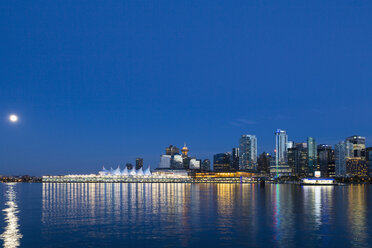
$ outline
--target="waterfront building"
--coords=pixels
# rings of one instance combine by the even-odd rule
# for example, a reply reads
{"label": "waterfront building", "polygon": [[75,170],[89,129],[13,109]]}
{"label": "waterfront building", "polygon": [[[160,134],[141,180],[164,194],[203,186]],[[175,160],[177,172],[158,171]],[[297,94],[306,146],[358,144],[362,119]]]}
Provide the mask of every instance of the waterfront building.
{"label": "waterfront building", "polygon": [[195,158],[191,158],[189,161],[189,169],[194,170],[200,170],[201,168],[201,160],[199,160]]}
{"label": "waterfront building", "polygon": [[130,170],[134,168],[133,164],[129,163],[125,163],[127,164],[125,165],[128,170]]}
{"label": "waterfront building", "polygon": [[347,159],[351,158],[351,156],[353,148],[353,144],[349,142],[342,141],[335,145],[334,153],[335,151],[335,175],[338,177],[342,177],[346,176],[346,163]]}
{"label": "waterfront building", "polygon": [[[366,140],[365,137],[355,135],[349,137],[345,139],[346,140],[335,145],[335,156],[336,172],[336,176],[344,177],[347,176],[351,176],[355,175],[364,176],[365,166],[368,166],[367,162],[364,163],[363,161],[366,161],[366,149],[365,144]],[[359,166],[361,168],[355,168]]]}
{"label": "waterfront building", "polygon": [[176,154],[179,154],[179,149],[176,147],[172,145],[170,145],[170,146],[166,148],[166,152],[165,155],[169,155],[172,156]]}
{"label": "waterfront building", "polygon": [[231,167],[230,168],[230,163],[231,153],[227,152],[226,153],[222,153],[216,154],[213,156],[213,170],[217,172],[226,172],[233,171]]}
{"label": "waterfront building", "polygon": [[160,161],[158,167],[160,169],[169,169],[171,168],[171,164],[172,156],[170,155],[161,155],[160,157]]}
{"label": "waterfront building", "polygon": [[282,175],[290,175],[293,173],[292,172],[288,165],[287,153],[288,137],[285,130],[277,129],[275,133],[275,148],[274,152],[275,154],[274,159],[274,163],[271,163],[270,172],[274,176],[278,177]]}
{"label": "waterfront building", "polygon": [[349,143],[353,144],[352,152],[351,157],[354,158],[359,158],[363,160],[365,160],[366,156],[366,138],[361,136],[355,135],[347,138],[346,138],[345,142],[349,142]]}
{"label": "waterfront building", "polygon": [[285,162],[277,163],[275,157],[272,157],[272,159],[270,163],[270,174],[275,177],[286,176],[290,176],[292,175],[292,171],[288,164],[288,163]]}
{"label": "waterfront building", "polygon": [[272,156],[268,153],[263,152],[258,158],[258,163],[257,170],[258,172],[266,174],[266,173],[270,173],[270,161],[272,160]]}
{"label": "waterfront building", "polygon": [[171,169],[184,169],[184,167],[183,156],[178,154],[172,156],[171,165]]}
{"label": "waterfront building", "polygon": [[239,146],[239,169],[242,170],[252,170],[250,171],[256,170],[257,164],[257,137],[254,135],[242,135],[240,139]]}
{"label": "waterfront building", "polygon": [[286,131],[278,129],[277,129],[275,133],[275,159],[277,164],[280,163],[287,163],[287,151],[288,137],[286,133]]}
{"label": "waterfront building", "polygon": [[231,163],[230,167],[237,171],[239,170],[239,148],[233,148],[232,150],[230,163]]}
{"label": "waterfront building", "polygon": [[198,159],[194,157],[189,157],[188,154],[189,150],[185,143],[185,145],[181,150],[182,154],[179,153],[179,149],[176,147],[172,145],[166,148],[166,153],[165,155],[161,155],[160,162],[158,167],[159,169],[163,169],[180,170],[193,171],[197,170],[200,171],[202,166],[201,160]]}
{"label": "waterfront building", "polygon": [[[151,176],[150,166],[144,172],[141,167],[138,171],[134,168],[133,167],[130,171],[126,166],[122,171],[120,168],[120,166],[118,166],[117,169],[113,169],[107,170],[104,166],[102,170],[98,172],[98,176],[118,176],[122,177],[133,176]],[[78,177],[83,175],[66,175],[69,176],[76,176]],[[88,176],[97,176],[93,174]]]}
{"label": "waterfront building", "polygon": [[318,160],[318,165],[317,170],[321,172],[322,177],[334,177],[335,175],[335,155],[334,150],[333,150],[331,145],[322,144],[317,146]]}
{"label": "waterfront building", "polygon": [[360,177],[367,177],[368,175],[368,167],[366,162],[367,161],[359,158],[348,158],[346,162],[346,176],[351,177],[357,176]]}
{"label": "waterfront building", "polygon": [[307,142],[303,142],[301,143],[295,143],[294,147],[288,149],[287,153],[288,161],[288,165],[293,175],[303,177],[307,176],[308,172],[307,163],[308,151],[307,146]]}
{"label": "waterfront building", "polygon": [[317,167],[317,146],[314,138],[310,137],[308,137],[307,140],[307,154],[308,172],[308,176],[314,176],[314,172]]}
{"label": "waterfront building", "polygon": [[138,169],[143,168],[143,158],[136,158],[136,170],[140,170]]}
{"label": "waterfront building", "polygon": [[372,147],[368,147],[367,149],[366,147],[366,160],[368,168],[370,178],[371,176],[372,178]]}
{"label": "waterfront building", "polygon": [[297,175],[296,170],[297,165],[296,160],[297,156],[297,149],[294,147],[287,149],[288,165],[291,170],[291,171],[293,175]]}
{"label": "waterfront building", "polygon": [[183,165],[183,169],[188,170],[190,169],[190,160],[193,158],[189,157],[183,157],[183,155],[181,155]]}
{"label": "waterfront building", "polygon": [[201,166],[201,170],[205,172],[211,171],[211,163],[209,159],[205,159],[205,161],[204,159]]}

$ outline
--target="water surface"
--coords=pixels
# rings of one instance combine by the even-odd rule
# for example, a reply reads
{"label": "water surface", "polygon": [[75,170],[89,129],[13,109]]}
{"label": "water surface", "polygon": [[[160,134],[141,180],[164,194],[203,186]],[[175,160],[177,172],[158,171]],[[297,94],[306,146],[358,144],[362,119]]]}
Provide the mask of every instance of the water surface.
{"label": "water surface", "polygon": [[0,184],[0,208],[3,210],[0,217],[0,244],[4,247],[165,247],[296,247],[372,247],[372,218],[370,209],[372,197],[370,185],[330,186],[267,185],[263,187],[253,184],[83,184],[50,184]]}

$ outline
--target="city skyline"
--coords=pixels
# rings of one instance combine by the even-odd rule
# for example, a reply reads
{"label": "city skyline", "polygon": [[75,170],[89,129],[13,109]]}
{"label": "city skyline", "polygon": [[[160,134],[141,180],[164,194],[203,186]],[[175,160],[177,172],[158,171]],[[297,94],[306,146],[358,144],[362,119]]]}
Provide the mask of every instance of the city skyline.
{"label": "city skyline", "polygon": [[212,1],[178,0],[120,1],[114,0],[96,1],[20,1],[2,0],[0,4],[0,211],[0,245],[5,248],[28,247],[216,247],[372,247],[372,143],[372,117],[370,113],[372,89],[372,1],[282,1]]}
{"label": "city skyline", "polygon": [[[283,160],[278,159],[279,164],[284,163],[287,167],[289,162],[287,152],[294,146],[305,144],[305,149],[307,150],[307,154],[310,154],[310,148],[314,145],[314,149],[319,149],[319,147],[330,147],[335,152],[336,166],[335,175],[339,176],[346,173],[346,157],[356,157],[352,155],[353,151],[351,140],[363,139],[364,148],[361,148],[357,145],[357,154],[361,155],[361,149],[364,149],[364,159],[369,158],[368,155],[369,150],[372,149],[368,144],[366,137],[355,134],[342,139],[336,144],[320,144],[312,137],[306,137],[307,142],[289,139],[286,130],[276,129],[275,133],[274,142],[278,143],[278,133],[284,133],[285,157]],[[238,170],[243,171],[247,170],[252,171],[257,171],[257,165],[258,155],[265,153],[273,157],[273,162],[276,167],[276,150],[278,146],[274,146],[271,151],[261,150],[261,151],[256,148],[259,140],[256,135],[250,135],[242,134],[237,144],[238,148],[234,148],[234,145],[231,146],[232,151],[227,151],[219,153],[217,152],[211,152],[213,153],[211,157],[198,157],[197,161],[200,161],[197,168],[202,169],[202,164],[204,160],[208,160],[213,161],[216,155],[229,154],[229,169],[226,171],[234,171],[233,166],[233,158],[234,150],[237,149],[238,153]],[[145,166],[153,170],[159,168],[170,168],[179,169],[183,168],[182,161],[182,157],[190,151],[188,147],[186,147],[186,142],[184,142],[184,146],[181,150],[172,144],[171,144],[166,148],[166,152],[153,165],[145,161],[140,154],[135,157],[134,161],[129,161],[123,160],[116,164],[102,164],[100,167],[116,168],[117,166],[129,169],[136,168],[136,170]],[[239,145],[245,137],[254,138],[254,155],[253,153],[255,167],[245,168],[240,166],[242,157],[240,152]],[[343,149],[343,160],[344,166],[343,173],[340,173],[337,168],[337,164],[341,164],[337,159],[339,149]],[[162,157],[165,156],[167,160],[166,163],[173,164],[173,158],[170,157],[176,154],[177,158],[181,159],[178,167],[173,165],[168,167],[163,165],[163,167],[160,165],[165,162]],[[314,174],[315,166],[318,162],[309,162],[307,159],[305,166],[308,168],[312,167],[311,174]],[[315,155],[311,155],[312,160],[316,160],[318,155],[316,152]],[[93,171],[98,168],[89,168],[89,171]],[[198,151],[192,151],[193,154],[198,154]],[[196,157],[188,157],[195,161]],[[309,145],[309,139],[313,141],[310,141],[313,145]],[[214,169],[211,165],[210,169],[213,171]],[[317,170],[321,171],[320,166]],[[20,174],[13,174],[15,175],[21,175]],[[340,144],[343,146],[340,148]],[[354,143],[359,144],[359,142]]]}

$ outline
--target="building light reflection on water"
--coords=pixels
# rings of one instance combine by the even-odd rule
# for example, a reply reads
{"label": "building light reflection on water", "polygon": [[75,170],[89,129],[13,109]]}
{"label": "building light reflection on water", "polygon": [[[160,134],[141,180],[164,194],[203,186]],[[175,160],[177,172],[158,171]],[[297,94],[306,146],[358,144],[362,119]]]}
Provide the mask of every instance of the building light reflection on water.
{"label": "building light reflection on water", "polygon": [[351,241],[351,245],[355,247],[363,247],[364,244],[367,243],[368,237],[368,230],[366,221],[367,217],[366,215],[367,207],[367,203],[365,199],[365,192],[369,188],[365,185],[350,185],[348,191],[348,200],[347,198],[348,204],[348,222],[351,227],[349,236],[354,237]]}
{"label": "building light reflection on water", "polygon": [[[42,235],[45,242],[49,242],[67,230],[71,233],[77,233],[83,228],[91,231],[81,235],[90,242],[103,240],[128,239],[140,240],[143,230],[150,239],[158,244],[167,244],[171,240],[170,246],[180,243],[184,246],[190,246],[199,241],[198,233],[206,229],[212,230],[216,237],[211,240],[217,240],[224,246],[236,241],[241,245],[255,247],[266,246],[286,247],[291,244],[308,241],[323,247],[331,244],[345,244],[350,246],[371,247],[368,221],[368,197],[368,187],[359,186],[306,186],[275,184],[268,184],[264,187],[251,184],[208,184],[174,183],[139,184],[123,183],[43,183]],[[99,228],[95,230],[96,225],[109,226],[113,231],[102,232]],[[298,237],[299,232],[306,233],[306,238]]]}
{"label": "building light reflection on water", "polygon": [[18,206],[16,200],[16,193],[15,189],[16,183],[8,183],[6,193],[5,192],[6,204],[5,202],[6,208],[2,210],[5,214],[5,224],[6,222],[5,231],[0,235],[0,239],[3,240],[3,244],[4,248],[14,248],[20,246],[20,239],[22,238],[22,234],[20,233],[18,220],[18,211],[19,213]]}

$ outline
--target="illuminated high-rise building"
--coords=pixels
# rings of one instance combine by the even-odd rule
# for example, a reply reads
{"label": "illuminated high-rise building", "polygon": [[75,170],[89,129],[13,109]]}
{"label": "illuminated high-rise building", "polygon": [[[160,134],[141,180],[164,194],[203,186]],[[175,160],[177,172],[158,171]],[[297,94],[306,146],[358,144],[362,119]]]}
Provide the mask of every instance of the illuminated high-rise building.
{"label": "illuminated high-rise building", "polygon": [[270,173],[270,164],[272,157],[269,153],[265,153],[264,151],[258,158],[258,162],[257,171],[261,173]]}
{"label": "illuminated high-rise building", "polygon": [[303,143],[296,143],[293,147],[288,149],[287,158],[288,156],[288,165],[291,170],[293,174],[293,175],[303,177],[307,176],[307,155],[308,151],[306,142],[301,142]]}
{"label": "illuminated high-rise building", "polygon": [[231,162],[231,168],[232,168],[237,171],[239,170],[239,148],[233,148],[232,150],[230,164]]}
{"label": "illuminated high-rise building", "polygon": [[342,141],[337,144],[336,144],[334,149],[335,151],[335,173],[337,177],[342,177],[346,176],[346,161],[351,158],[351,156],[353,149],[353,144],[349,142]]}
{"label": "illuminated high-rise building", "polygon": [[366,160],[363,160],[359,158],[348,158],[346,162],[346,176],[351,177],[357,176],[360,177],[367,177],[368,175],[368,166],[366,162]]}
{"label": "illuminated high-rise building", "polygon": [[256,170],[257,164],[257,137],[254,135],[242,135],[240,139],[239,146],[239,169],[242,170]]}
{"label": "illuminated high-rise building", "polygon": [[275,147],[274,154],[275,154],[273,162],[271,165],[270,169],[270,173],[275,176],[277,177],[281,175],[291,175],[292,172],[288,165],[287,149],[288,141],[288,137],[286,133],[286,131],[278,129],[277,129],[275,133]]}
{"label": "illuminated high-rise building", "polygon": [[232,167],[231,169],[230,164],[231,153],[229,152],[225,152],[227,153],[223,153],[215,154],[213,157],[213,171],[220,172],[227,172],[232,171]]}
{"label": "illuminated high-rise building", "polygon": [[309,176],[314,176],[314,172],[317,167],[317,146],[314,138],[310,137],[308,137],[307,142],[307,157],[308,171],[307,171]]}
{"label": "illuminated high-rise building", "polygon": [[335,155],[334,150],[333,150],[331,145],[322,144],[317,146],[318,158],[318,166],[317,170],[321,172],[321,176],[324,177],[334,177],[335,175]]}
{"label": "illuminated high-rise building", "polygon": [[354,158],[359,158],[363,160],[365,160],[366,156],[366,138],[361,136],[356,135],[346,138],[345,142],[348,142],[354,145],[353,146],[351,157]]}
{"label": "illuminated high-rise building", "polygon": [[288,136],[284,130],[277,129],[275,133],[275,158],[277,163],[286,163],[287,161],[287,152]]}
{"label": "illuminated high-rise building", "polygon": [[211,170],[211,163],[209,159],[204,159],[206,160],[203,160],[201,167],[201,169],[203,172],[207,172]]}

